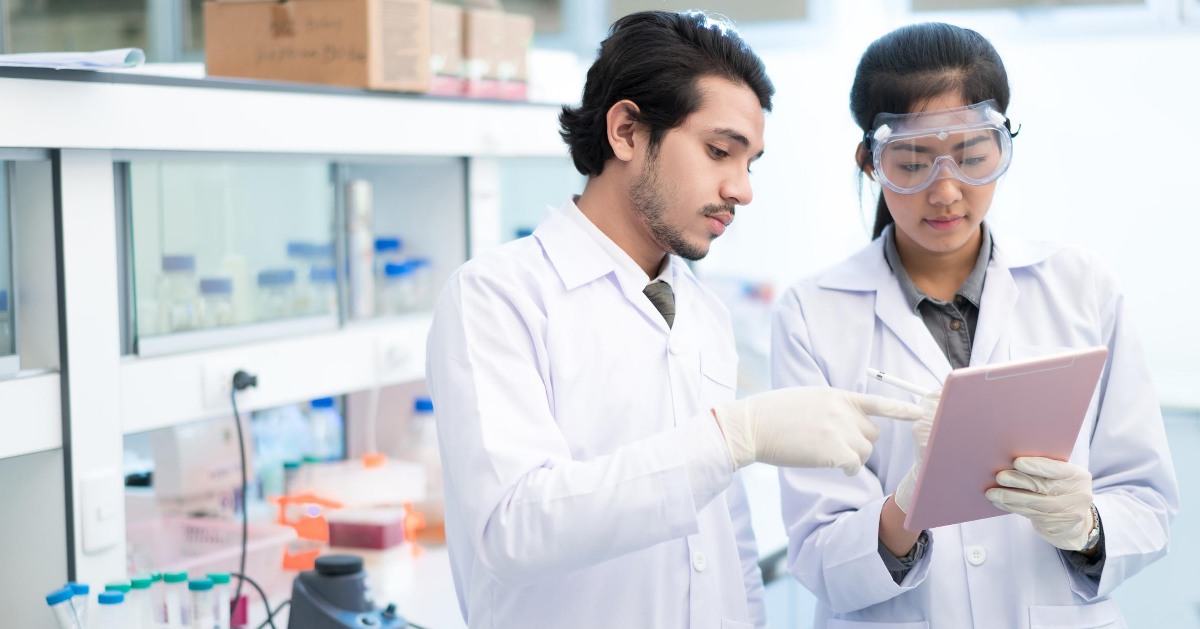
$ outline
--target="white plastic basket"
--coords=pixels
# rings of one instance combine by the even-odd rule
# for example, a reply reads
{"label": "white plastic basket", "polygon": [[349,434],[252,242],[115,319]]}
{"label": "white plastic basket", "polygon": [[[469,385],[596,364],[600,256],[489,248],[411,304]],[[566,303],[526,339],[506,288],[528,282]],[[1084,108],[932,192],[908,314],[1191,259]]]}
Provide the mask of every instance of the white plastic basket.
{"label": "white plastic basket", "polygon": [[[191,578],[215,572],[239,572],[242,523],[208,519],[186,519],[164,518],[131,523],[127,527],[127,561],[129,574],[154,571],[186,571]],[[287,526],[251,524],[248,530],[245,574],[261,586],[269,597],[288,593],[297,572],[282,569],[284,552],[289,542],[297,537],[295,531]],[[243,594],[257,600],[257,592],[248,583],[243,589]]]}

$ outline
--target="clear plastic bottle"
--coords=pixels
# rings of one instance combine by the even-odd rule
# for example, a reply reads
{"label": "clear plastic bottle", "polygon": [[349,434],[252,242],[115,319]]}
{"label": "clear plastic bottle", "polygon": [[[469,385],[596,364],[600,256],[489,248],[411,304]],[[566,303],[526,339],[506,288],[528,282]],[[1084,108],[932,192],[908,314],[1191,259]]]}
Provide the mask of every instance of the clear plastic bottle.
{"label": "clear plastic bottle", "polygon": [[297,289],[296,284],[296,272],[292,269],[273,269],[260,272],[257,277],[258,296],[256,311],[256,320],[261,321],[272,321],[291,317],[295,315]]}
{"label": "clear plastic bottle", "polygon": [[190,629],[215,629],[215,599],[214,584],[212,580],[206,578],[192,580],[187,584],[190,596],[191,614]]}
{"label": "clear plastic bottle", "polygon": [[130,629],[154,629],[154,621],[152,615],[152,600],[151,589],[153,582],[151,575],[138,575],[130,579],[131,590],[128,595],[127,604],[128,625]]}
{"label": "clear plastic bottle", "polygon": [[196,265],[194,255],[164,255],[161,260],[162,274],[160,278],[158,311],[159,321],[157,333],[162,334],[190,330],[198,325],[195,315],[197,297],[196,292]]}
{"label": "clear plastic bottle", "polygon": [[298,494],[301,467],[302,461],[287,461],[283,463],[284,475],[284,489],[283,494],[286,496],[294,496]]}
{"label": "clear plastic bottle", "polygon": [[337,314],[338,310],[337,268],[333,266],[313,266],[309,274],[309,281],[308,314],[319,315]]}
{"label": "clear plastic bottle", "polygon": [[394,316],[408,312],[412,309],[414,291],[412,267],[407,263],[389,263],[384,266],[384,275],[381,289],[378,296],[379,302],[376,307],[376,314],[383,316]]}
{"label": "clear plastic bottle", "polygon": [[187,607],[187,574],[183,572],[169,572],[164,575],[164,593],[166,624],[169,629],[183,629],[185,625],[185,618],[189,618]]}
{"label": "clear plastic bottle", "polygon": [[393,236],[380,236],[375,238],[375,243],[374,247],[375,253],[374,257],[376,266],[376,275],[382,277],[383,268],[387,263],[396,264],[403,263],[405,259],[403,254],[404,244],[401,238]]}
{"label": "clear plastic bottle", "polygon": [[59,629],[83,629],[76,610],[72,602],[74,594],[70,587],[65,587],[46,596],[46,601],[57,621]]}
{"label": "clear plastic bottle", "polygon": [[98,598],[98,606],[94,625],[89,625],[87,629],[128,629],[128,622],[126,616],[126,606],[124,600],[125,595],[118,591],[107,591],[100,594]]}
{"label": "clear plastic bottle", "polygon": [[409,459],[421,464],[426,467],[427,489],[430,499],[437,499],[443,493],[440,453],[438,442],[436,422],[432,400],[427,397],[417,397],[414,403],[414,411],[409,423]]}
{"label": "clear plastic bottle", "polygon": [[154,572],[150,574],[152,581],[152,585],[150,593],[151,607],[151,617],[155,627],[166,624],[165,607],[165,601],[163,575],[161,572]]}
{"label": "clear plastic bottle", "polygon": [[87,627],[89,616],[89,603],[90,587],[86,584],[71,582],[66,585],[73,591],[72,603],[78,616],[81,626]]}
{"label": "clear plastic bottle", "polygon": [[308,415],[313,447],[312,454],[324,461],[337,460],[344,458],[344,420],[338,412],[333,398],[322,398],[311,401]]}
{"label": "clear plastic bottle", "polygon": [[216,608],[216,625],[217,629],[230,629],[231,617],[231,597],[230,586],[231,576],[226,573],[211,573],[206,576],[214,583],[215,602]]}
{"label": "clear plastic bottle", "polygon": [[206,329],[229,326],[234,323],[233,298],[233,287],[231,278],[205,278],[200,280],[200,299],[198,313],[199,326]]}
{"label": "clear plastic bottle", "polygon": [[351,318],[361,319],[373,316],[376,297],[373,237],[372,233],[373,217],[373,198],[372,185],[369,180],[360,179],[347,182],[345,194],[346,200],[346,213],[347,271],[349,286],[349,301],[347,312]]}

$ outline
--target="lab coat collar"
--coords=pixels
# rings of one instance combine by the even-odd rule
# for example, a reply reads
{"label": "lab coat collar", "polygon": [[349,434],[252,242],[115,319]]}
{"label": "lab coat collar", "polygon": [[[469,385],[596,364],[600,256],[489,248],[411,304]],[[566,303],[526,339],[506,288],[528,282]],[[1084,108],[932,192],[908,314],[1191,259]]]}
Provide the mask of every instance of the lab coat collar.
{"label": "lab coat collar", "polygon": [[[828,289],[854,291],[877,291],[884,280],[892,281],[892,275],[884,256],[885,234],[846,260],[830,268],[820,275],[818,286]],[[992,225],[993,258],[988,267],[999,266],[1006,269],[1028,267],[1043,261],[1062,250],[1062,246],[1054,243],[1027,240],[999,234]]]}
{"label": "lab coat collar", "polygon": [[[571,290],[600,278],[615,270],[616,266],[612,259],[594,240],[567,217],[561,209],[547,208],[542,220],[534,232],[534,236],[540,243],[567,290]],[[573,205],[573,201],[568,199],[567,203]]]}

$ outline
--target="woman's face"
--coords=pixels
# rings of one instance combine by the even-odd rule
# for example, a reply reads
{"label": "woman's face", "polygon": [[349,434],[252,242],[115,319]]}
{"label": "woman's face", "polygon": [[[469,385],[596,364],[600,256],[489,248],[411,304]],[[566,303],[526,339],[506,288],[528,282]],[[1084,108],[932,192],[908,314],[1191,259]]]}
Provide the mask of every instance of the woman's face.
{"label": "woman's face", "polygon": [[[927,189],[915,194],[901,194],[884,187],[882,192],[895,224],[897,237],[909,241],[930,252],[947,253],[957,251],[970,241],[990,208],[995,190],[996,181],[980,186],[970,185],[952,177],[935,180]],[[969,105],[958,94],[948,94],[931,99],[917,111],[939,110]],[[866,170],[870,175],[873,167],[869,165]]]}

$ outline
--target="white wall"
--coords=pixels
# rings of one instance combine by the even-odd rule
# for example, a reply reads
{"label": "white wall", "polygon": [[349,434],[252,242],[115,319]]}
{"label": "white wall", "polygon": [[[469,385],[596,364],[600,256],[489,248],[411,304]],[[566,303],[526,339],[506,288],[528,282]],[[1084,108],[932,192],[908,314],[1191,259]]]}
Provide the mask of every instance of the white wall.
{"label": "white wall", "polygon": [[[1200,213],[1193,109],[1200,101],[1200,75],[1193,64],[1200,58],[1200,31],[1189,27],[1121,26],[1062,29],[1047,19],[1026,28],[1011,16],[984,14],[952,21],[976,28],[994,42],[1006,64],[1013,93],[1009,117],[1025,126],[1014,142],[1015,162],[1000,186],[989,218],[997,229],[1031,238],[1077,242],[1099,251],[1121,277],[1135,323],[1142,335],[1164,405],[1200,408],[1200,332],[1198,321],[1200,270],[1195,251],[1200,232]],[[871,41],[899,25],[926,18],[887,11],[894,3],[884,1],[840,3],[819,17],[821,27],[799,25],[793,38],[778,26],[742,31],[764,60],[778,91],[767,125],[766,156],[753,168],[754,203],[738,212],[737,221],[697,269],[710,276],[736,276],[774,284],[778,292],[795,281],[840,260],[868,242],[877,191],[865,186],[861,214],[856,196],[853,152],[862,132],[851,121],[847,99],[858,57]]]}

